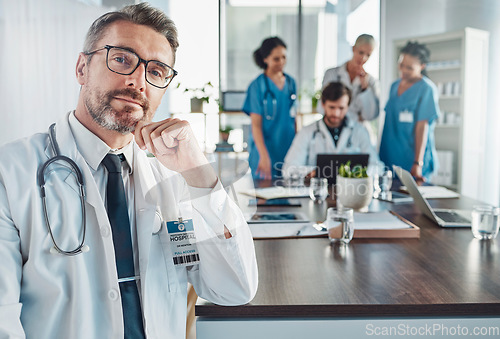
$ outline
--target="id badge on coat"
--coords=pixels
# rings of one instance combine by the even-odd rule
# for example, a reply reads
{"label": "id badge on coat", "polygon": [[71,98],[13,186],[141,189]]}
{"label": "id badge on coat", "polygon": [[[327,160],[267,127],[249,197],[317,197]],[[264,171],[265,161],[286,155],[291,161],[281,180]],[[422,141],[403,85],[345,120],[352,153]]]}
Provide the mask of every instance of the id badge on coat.
{"label": "id badge on coat", "polygon": [[414,119],[414,117],[413,112],[407,111],[409,110],[404,110],[399,113],[399,122],[406,123],[413,123]]}
{"label": "id badge on coat", "polygon": [[192,219],[184,219],[180,218],[174,221],[169,221],[166,223],[170,239],[171,250],[173,258],[174,265],[179,266],[185,266],[198,264],[200,260],[196,244],[196,239]]}

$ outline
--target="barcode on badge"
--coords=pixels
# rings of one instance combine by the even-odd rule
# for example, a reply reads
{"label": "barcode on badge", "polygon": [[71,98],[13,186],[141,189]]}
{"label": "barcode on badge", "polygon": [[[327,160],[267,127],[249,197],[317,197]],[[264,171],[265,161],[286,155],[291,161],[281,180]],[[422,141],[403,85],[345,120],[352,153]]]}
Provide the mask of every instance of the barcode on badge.
{"label": "barcode on badge", "polygon": [[198,262],[200,261],[199,254],[197,253],[193,254],[180,256],[177,256],[173,257],[173,261],[175,265],[189,264],[194,262]]}

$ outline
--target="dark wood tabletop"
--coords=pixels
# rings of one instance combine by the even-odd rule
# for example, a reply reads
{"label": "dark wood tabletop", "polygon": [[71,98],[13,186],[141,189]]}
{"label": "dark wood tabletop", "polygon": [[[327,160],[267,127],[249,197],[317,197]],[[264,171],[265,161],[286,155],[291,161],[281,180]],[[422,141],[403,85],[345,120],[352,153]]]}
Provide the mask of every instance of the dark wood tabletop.
{"label": "dark wood tabletop", "polygon": [[[328,238],[311,238],[256,240],[255,244],[259,273],[259,287],[256,297],[248,305],[233,307],[222,307],[200,300],[196,307],[196,316],[223,317],[331,317],[450,316],[500,316],[500,240],[480,241],[473,238],[470,228],[441,228],[419,212],[413,204],[393,204],[373,200],[371,210],[388,209],[395,211],[420,227],[420,239],[353,239],[347,246],[331,245]],[[477,201],[463,197],[457,199],[439,199],[429,200],[432,207],[471,209]],[[332,201],[319,205],[305,198],[299,210],[324,220],[327,207],[332,205]]]}

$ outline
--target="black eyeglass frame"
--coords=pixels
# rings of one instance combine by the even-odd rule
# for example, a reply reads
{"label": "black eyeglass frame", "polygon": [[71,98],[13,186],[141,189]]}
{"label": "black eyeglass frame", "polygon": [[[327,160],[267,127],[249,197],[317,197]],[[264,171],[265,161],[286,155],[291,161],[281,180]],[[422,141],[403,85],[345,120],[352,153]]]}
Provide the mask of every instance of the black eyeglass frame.
{"label": "black eyeglass frame", "polygon": [[[146,71],[148,66],[149,62],[153,62],[158,63],[167,67],[173,71],[173,75],[172,76],[165,86],[162,87],[154,84],[148,80],[147,76],[147,72],[145,72],[145,79],[148,83],[157,88],[164,89],[168,87],[174,78],[179,73],[170,66],[160,61],[154,60],[147,60],[143,59],[136,53],[126,48],[115,46],[109,45],[105,45],[104,47],[88,52],[84,52],[84,54],[89,56],[95,53],[105,49],[107,50],[106,59],[106,65],[108,69],[112,72],[122,75],[129,75],[135,72],[142,62],[145,66]],[[133,54],[138,57],[138,62],[131,72],[127,73],[123,73],[112,70],[109,66],[108,62],[109,52],[113,48],[120,49],[128,52]]]}

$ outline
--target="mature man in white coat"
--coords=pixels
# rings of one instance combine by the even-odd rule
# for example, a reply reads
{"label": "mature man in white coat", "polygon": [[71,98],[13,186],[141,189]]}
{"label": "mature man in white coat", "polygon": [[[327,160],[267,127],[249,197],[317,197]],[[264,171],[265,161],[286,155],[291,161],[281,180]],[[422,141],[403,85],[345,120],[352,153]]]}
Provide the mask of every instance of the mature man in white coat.
{"label": "mature man in white coat", "polygon": [[[252,238],[242,213],[227,195],[215,173],[199,148],[193,132],[187,122],[174,118],[152,123],[153,116],[169,83],[176,73],[173,69],[178,42],[175,24],[162,12],[143,3],[103,15],[93,23],[87,35],[84,48],[77,61],[76,74],[81,90],[76,109],[57,122],[52,132],[35,135],[0,148],[0,329],[0,338],[185,338],[187,282],[191,282],[199,296],[222,305],[247,304],[255,295],[258,283],[256,262]],[[124,265],[132,270],[127,277],[122,274]],[[48,161],[57,153],[67,158]],[[81,180],[74,174],[79,168]]]}
{"label": "mature man in white coat", "polygon": [[[379,115],[379,87],[376,79],[365,71],[363,67],[370,57],[375,47],[375,41],[372,35],[362,34],[356,40],[352,50],[353,54],[351,59],[340,66],[328,69],[324,75],[322,86],[324,89],[330,82],[340,82],[351,90],[351,100],[347,114],[350,119],[362,122],[366,120],[369,121],[376,119]],[[323,113],[321,107],[319,112]]]}
{"label": "mature man in white coat", "polygon": [[357,121],[352,120],[346,116],[351,98],[351,91],[346,86],[339,82],[331,82],[322,91],[321,101],[324,113],[323,118],[301,129],[295,137],[289,150],[286,155],[283,167],[284,176],[288,177],[298,173],[307,174],[313,172],[315,169],[318,154],[330,153],[334,154],[341,153],[369,153],[369,165],[378,168],[382,166],[377,153],[370,140],[369,134],[364,126]]}
{"label": "mature man in white coat", "polygon": [[[368,34],[361,34],[356,40],[352,48],[352,58],[340,66],[328,69],[325,73],[323,78],[322,87],[326,87],[331,82],[340,82],[351,90],[351,100],[347,115],[351,119],[361,122],[367,130],[370,136],[372,143],[376,143],[377,138],[372,125],[370,121],[375,120],[379,115],[379,85],[377,80],[365,70],[363,66],[367,62],[375,48],[376,43],[374,37]],[[320,105],[319,112],[324,113]]]}

